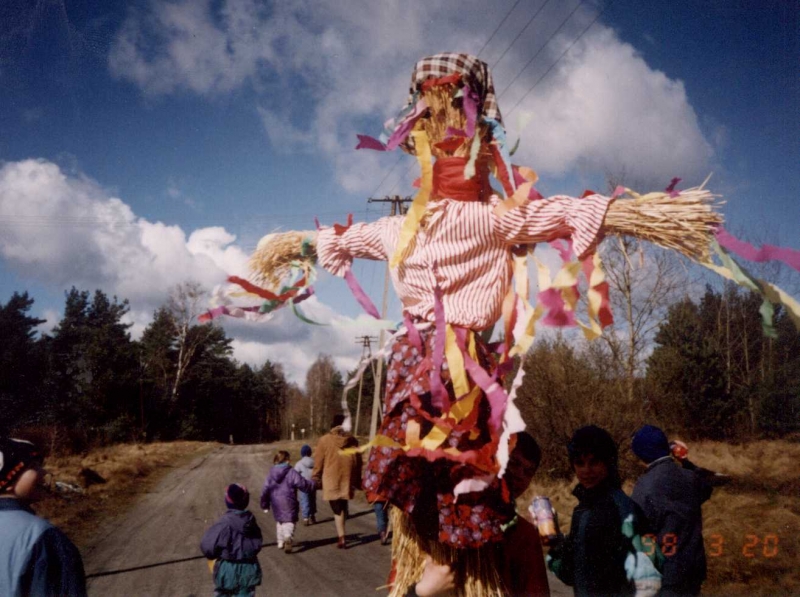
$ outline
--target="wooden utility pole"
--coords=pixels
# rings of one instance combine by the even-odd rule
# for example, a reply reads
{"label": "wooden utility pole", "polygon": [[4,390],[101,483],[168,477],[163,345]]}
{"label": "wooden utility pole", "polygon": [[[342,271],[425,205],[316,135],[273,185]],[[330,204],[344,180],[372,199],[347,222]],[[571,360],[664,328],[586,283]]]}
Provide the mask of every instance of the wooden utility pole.
{"label": "wooden utility pole", "polygon": [[[360,343],[362,346],[362,351],[361,358],[359,362],[359,368],[365,359],[371,359],[371,342],[378,339],[376,337],[367,335],[356,337],[356,343]],[[359,424],[360,420],[363,379],[363,371],[359,381],[357,402],[355,422],[353,430],[353,435],[358,435]],[[373,376],[373,383],[374,381],[374,374]]]}
{"label": "wooden utility pole", "polygon": [[[370,440],[374,439],[377,432],[379,414],[380,412],[380,403],[383,363],[383,358],[378,358],[377,369],[374,378],[374,391],[373,402],[370,425]],[[369,198],[368,203],[378,202],[379,203],[391,203],[391,216],[395,216],[399,214],[405,214],[406,211],[405,204],[412,202],[412,197],[402,197],[395,195],[382,198]],[[388,299],[388,292],[390,277],[388,260],[387,261],[384,280],[384,285],[381,314],[382,319],[386,318]],[[378,349],[382,351],[385,341],[385,330],[381,330],[379,336]]]}

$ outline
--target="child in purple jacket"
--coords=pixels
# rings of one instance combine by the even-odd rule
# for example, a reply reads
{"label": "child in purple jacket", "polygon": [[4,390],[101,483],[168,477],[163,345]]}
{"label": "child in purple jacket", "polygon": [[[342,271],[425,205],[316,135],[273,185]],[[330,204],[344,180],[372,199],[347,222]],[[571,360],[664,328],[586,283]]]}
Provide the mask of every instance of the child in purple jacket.
{"label": "child in purple jacket", "polygon": [[274,465],[270,471],[261,492],[260,505],[265,512],[272,510],[276,523],[277,544],[279,549],[283,548],[286,554],[291,553],[294,528],[298,518],[299,505],[297,497],[297,490],[310,492],[317,487],[313,481],[305,479],[294,469],[290,465],[289,461],[290,455],[285,451],[278,451],[274,458]]}
{"label": "child in purple jacket", "polygon": [[204,535],[201,542],[201,550],[208,559],[214,561],[213,572],[216,596],[254,597],[255,587],[261,584],[262,573],[257,557],[262,545],[262,534],[253,514],[247,510],[249,499],[249,493],[244,485],[232,484],[226,488],[225,501],[228,510]]}

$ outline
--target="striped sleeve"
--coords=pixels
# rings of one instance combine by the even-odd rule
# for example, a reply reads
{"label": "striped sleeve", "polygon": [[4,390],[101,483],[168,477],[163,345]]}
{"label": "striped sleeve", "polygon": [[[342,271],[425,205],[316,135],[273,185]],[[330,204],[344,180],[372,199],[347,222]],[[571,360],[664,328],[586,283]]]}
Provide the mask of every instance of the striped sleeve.
{"label": "striped sleeve", "polygon": [[608,197],[596,194],[582,199],[560,196],[534,201],[530,201],[509,211],[502,216],[496,217],[494,231],[497,238],[507,244],[530,244],[572,236],[575,253],[580,258],[596,245],[606,212],[612,199]]}
{"label": "striped sleeve", "polygon": [[373,223],[358,223],[351,226],[342,233],[337,235],[334,228],[326,228],[319,230],[317,238],[317,252],[319,264],[334,275],[343,276],[354,258],[361,258],[375,260],[388,260],[384,239],[391,222],[391,218],[383,218]]}

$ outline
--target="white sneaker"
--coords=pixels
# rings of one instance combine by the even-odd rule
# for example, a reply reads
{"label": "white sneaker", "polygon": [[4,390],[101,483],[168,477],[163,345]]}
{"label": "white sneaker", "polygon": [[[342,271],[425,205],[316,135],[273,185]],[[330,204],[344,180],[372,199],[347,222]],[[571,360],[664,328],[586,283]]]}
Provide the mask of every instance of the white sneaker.
{"label": "white sneaker", "polygon": [[277,544],[278,549],[283,549],[284,547],[284,543],[281,541],[280,540]]}

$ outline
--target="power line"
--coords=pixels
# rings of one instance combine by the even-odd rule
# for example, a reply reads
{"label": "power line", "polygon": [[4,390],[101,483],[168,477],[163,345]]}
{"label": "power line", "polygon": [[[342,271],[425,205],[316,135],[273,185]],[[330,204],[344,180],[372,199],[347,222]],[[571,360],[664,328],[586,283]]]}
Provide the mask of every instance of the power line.
{"label": "power line", "polygon": [[505,16],[495,29],[479,51],[477,54],[478,58],[483,51],[488,45],[514,10],[518,6],[522,0],[517,0],[516,2],[506,14]]}
{"label": "power line", "polygon": [[613,4],[613,0],[611,0],[606,5],[595,17],[581,33],[564,51],[559,57],[517,102],[507,114],[507,118],[552,70],[558,63],[572,48],[583,36],[597,21],[607,9],[609,7]]}
{"label": "power line", "polygon": [[514,39],[511,43],[501,55],[494,63],[491,68],[495,68],[513,46],[516,42],[532,23],[544,8],[551,0],[545,0],[545,1],[534,14]]}
{"label": "power line", "polygon": [[519,78],[522,74],[535,59],[561,30],[573,15],[584,2],[586,0],[581,0],[561,23],[559,26],[542,46],[537,51],[533,56],[520,70],[507,86],[502,90],[498,96],[499,100],[503,95]]}

